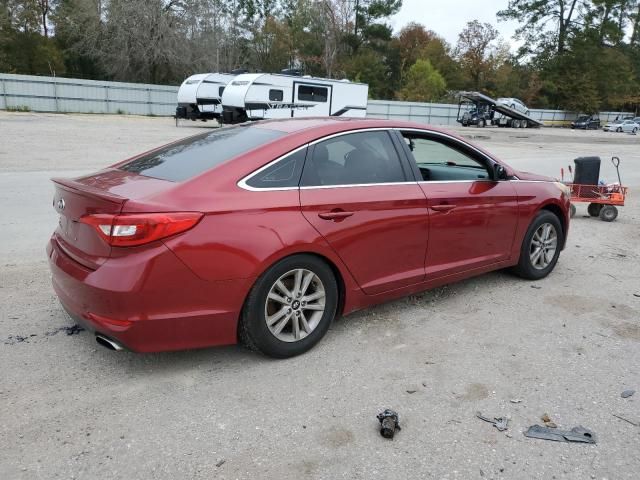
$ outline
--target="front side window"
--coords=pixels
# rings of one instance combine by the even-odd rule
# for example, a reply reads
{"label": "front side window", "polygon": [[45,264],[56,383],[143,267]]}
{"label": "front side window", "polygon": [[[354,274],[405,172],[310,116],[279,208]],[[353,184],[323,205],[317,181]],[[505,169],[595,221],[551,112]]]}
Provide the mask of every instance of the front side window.
{"label": "front side window", "polygon": [[269,100],[272,101],[282,101],[283,99],[283,90],[271,89],[269,91]]}
{"label": "front side window", "polygon": [[306,156],[307,148],[303,148],[286,156],[253,176],[246,181],[246,184],[255,188],[274,188],[297,187],[300,181],[300,176]]}
{"label": "front side window", "polygon": [[226,87],[223,86],[219,87],[219,95],[221,98],[224,92],[225,88]]}
{"label": "front side window", "polygon": [[404,139],[421,174],[423,181],[447,181],[487,179],[491,178],[485,164],[461,149],[434,138],[411,133],[403,133]]}
{"label": "front side window", "polygon": [[304,85],[300,85],[298,89],[298,100],[317,102],[327,102],[328,98],[328,87],[321,87]]}
{"label": "front side window", "polygon": [[301,186],[331,186],[405,182],[406,178],[397,153],[387,131],[369,131],[342,135],[319,143],[314,146],[310,157],[305,164]]}

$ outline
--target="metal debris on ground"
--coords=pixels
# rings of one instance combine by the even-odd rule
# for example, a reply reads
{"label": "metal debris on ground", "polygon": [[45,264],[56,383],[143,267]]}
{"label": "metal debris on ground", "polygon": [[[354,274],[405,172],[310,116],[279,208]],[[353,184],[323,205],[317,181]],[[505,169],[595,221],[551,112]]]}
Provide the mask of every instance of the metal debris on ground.
{"label": "metal debris on ground", "polygon": [[504,431],[508,429],[509,417],[496,417],[490,418],[482,415],[481,412],[476,412],[476,417],[484,421],[492,424],[496,428],[500,431]]}
{"label": "metal debris on ground", "polygon": [[563,442],[569,442],[595,444],[596,442],[596,438],[595,433],[583,427],[579,426],[569,430],[561,430],[554,428],[545,427],[538,425],[534,425],[524,432],[525,436],[532,438]]}
{"label": "metal debris on ground", "polygon": [[386,409],[377,415],[377,419],[378,419],[381,425],[380,434],[384,437],[390,439],[394,437],[396,430],[401,430],[399,423],[399,418],[398,413],[390,409]]}
{"label": "metal debris on ground", "polygon": [[522,399],[511,399],[510,402],[516,404],[521,403],[522,401]]}
{"label": "metal debris on ground", "polygon": [[623,417],[619,415],[613,414],[612,414],[613,416],[630,424],[637,427],[640,426],[640,423],[634,422]]}
{"label": "metal debris on ground", "polygon": [[226,459],[222,459],[216,463],[216,467],[218,467],[218,468],[222,466],[226,461]]}
{"label": "metal debris on ground", "polygon": [[622,398],[628,398],[635,394],[635,390],[626,390],[622,392],[621,395]]}

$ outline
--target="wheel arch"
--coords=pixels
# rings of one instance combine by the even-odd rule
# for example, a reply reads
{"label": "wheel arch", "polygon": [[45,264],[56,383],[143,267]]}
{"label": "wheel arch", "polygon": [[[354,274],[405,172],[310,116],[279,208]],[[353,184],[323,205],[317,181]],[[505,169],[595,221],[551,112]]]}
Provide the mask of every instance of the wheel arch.
{"label": "wheel arch", "polygon": [[336,313],[336,317],[341,316],[345,307],[347,291],[344,274],[334,260],[327,255],[311,250],[300,250],[298,251],[290,251],[285,254],[272,258],[263,267],[261,272],[254,279],[250,287],[245,294],[241,308],[238,314],[237,328],[238,332],[237,334],[239,339],[240,317],[246,307],[247,301],[251,292],[259,278],[272,267],[279,262],[293,256],[302,255],[307,255],[312,256],[322,261],[332,270],[338,286],[338,301]]}
{"label": "wheel arch", "polygon": [[562,208],[558,205],[554,203],[548,203],[540,207],[539,211],[548,211],[554,214],[558,219],[562,227],[563,233],[563,243],[561,249],[564,249],[567,240],[568,226],[568,221],[566,217]]}

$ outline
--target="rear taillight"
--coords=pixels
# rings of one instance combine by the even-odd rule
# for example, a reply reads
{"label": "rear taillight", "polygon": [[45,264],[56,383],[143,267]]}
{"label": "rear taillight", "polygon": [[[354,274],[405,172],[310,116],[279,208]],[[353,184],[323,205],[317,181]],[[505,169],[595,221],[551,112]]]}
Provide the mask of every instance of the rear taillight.
{"label": "rear taillight", "polygon": [[138,246],[184,232],[195,226],[203,218],[203,213],[193,212],[173,212],[167,213],[125,214],[118,215],[102,214],[82,216],[79,221],[92,226],[103,239],[110,245],[119,247]]}

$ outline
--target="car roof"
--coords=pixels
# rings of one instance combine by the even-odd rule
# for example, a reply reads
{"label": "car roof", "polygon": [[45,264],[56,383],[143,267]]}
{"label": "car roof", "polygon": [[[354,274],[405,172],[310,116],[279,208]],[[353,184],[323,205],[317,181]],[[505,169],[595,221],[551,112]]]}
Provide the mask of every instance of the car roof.
{"label": "car roof", "polygon": [[348,131],[378,128],[383,129],[415,129],[444,135],[468,145],[481,152],[490,158],[497,159],[494,155],[477,145],[473,144],[467,139],[445,128],[436,127],[428,124],[407,121],[383,119],[333,117],[308,117],[296,119],[277,119],[257,121],[249,124],[261,128],[277,130],[287,133],[289,137],[297,137],[300,143],[313,141],[331,135]]}
{"label": "car roof", "polygon": [[402,128],[426,130],[440,132],[444,132],[444,130],[430,125],[414,122],[393,120],[332,117],[307,117],[309,118],[291,119],[277,119],[254,122],[253,125],[257,127],[262,128],[281,131],[287,133],[294,133],[303,132],[323,135],[345,131],[372,128]]}

